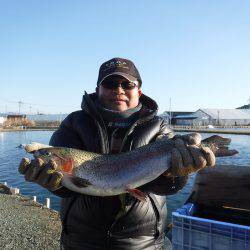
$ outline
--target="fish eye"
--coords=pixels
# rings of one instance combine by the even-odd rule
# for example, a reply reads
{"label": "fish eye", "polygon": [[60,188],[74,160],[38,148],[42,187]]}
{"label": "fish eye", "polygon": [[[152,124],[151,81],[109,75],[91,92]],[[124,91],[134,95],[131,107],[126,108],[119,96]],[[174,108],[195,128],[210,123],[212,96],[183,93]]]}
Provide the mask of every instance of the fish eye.
{"label": "fish eye", "polygon": [[47,157],[52,156],[52,153],[48,151],[44,150],[41,150],[41,154],[45,156],[49,156]]}
{"label": "fish eye", "polygon": [[51,152],[46,152],[45,155],[47,156],[51,156],[52,155]]}

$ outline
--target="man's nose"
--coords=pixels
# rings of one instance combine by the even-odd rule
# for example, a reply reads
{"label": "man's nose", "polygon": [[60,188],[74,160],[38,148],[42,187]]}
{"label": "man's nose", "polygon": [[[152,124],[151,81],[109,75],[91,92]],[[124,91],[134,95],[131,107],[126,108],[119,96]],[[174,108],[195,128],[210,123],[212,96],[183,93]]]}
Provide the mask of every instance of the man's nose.
{"label": "man's nose", "polygon": [[124,93],[124,89],[122,87],[120,83],[115,90],[117,93]]}

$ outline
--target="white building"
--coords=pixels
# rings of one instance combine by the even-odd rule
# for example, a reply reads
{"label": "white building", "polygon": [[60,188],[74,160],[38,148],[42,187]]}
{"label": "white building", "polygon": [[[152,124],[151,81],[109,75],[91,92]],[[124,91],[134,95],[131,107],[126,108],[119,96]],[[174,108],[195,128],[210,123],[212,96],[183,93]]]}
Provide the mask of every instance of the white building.
{"label": "white building", "polygon": [[220,125],[224,126],[231,125],[250,125],[250,109],[200,109],[190,115],[181,116],[177,116],[176,119],[176,124],[179,125],[195,125],[200,126],[212,124],[210,125]]}
{"label": "white building", "polygon": [[27,115],[27,119],[31,121],[39,122],[40,121],[57,121],[61,122],[68,114],[46,114],[48,115],[44,114],[38,114],[34,115]]}
{"label": "white building", "polygon": [[3,126],[3,124],[6,120],[6,117],[4,117],[0,116],[0,126]]}

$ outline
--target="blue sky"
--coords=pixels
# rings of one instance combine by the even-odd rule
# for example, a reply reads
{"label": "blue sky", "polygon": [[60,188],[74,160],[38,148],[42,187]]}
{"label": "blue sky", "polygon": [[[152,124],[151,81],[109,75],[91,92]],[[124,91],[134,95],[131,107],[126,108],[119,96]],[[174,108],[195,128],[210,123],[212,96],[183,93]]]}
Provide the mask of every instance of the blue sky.
{"label": "blue sky", "polygon": [[89,93],[94,92],[100,64],[105,61],[114,57],[122,57],[131,59],[136,65],[140,72],[143,82],[143,92],[158,101],[160,113],[169,109],[170,97],[173,110],[195,111],[199,108],[234,108],[248,103],[250,92],[250,1],[204,1],[190,1],[186,0],[180,1],[130,1],[68,1],[2,0],[0,6],[0,112],[9,111],[18,111],[18,101],[25,102],[21,107],[21,112],[67,113],[80,109],[82,95],[85,90]]}

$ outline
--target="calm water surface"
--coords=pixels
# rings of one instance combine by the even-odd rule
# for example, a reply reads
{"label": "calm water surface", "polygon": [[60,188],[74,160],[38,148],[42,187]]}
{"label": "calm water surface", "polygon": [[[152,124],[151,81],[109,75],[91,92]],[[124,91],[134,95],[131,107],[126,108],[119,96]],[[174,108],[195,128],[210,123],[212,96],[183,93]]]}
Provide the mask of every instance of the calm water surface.
{"label": "calm water surface", "polygon": [[[18,173],[18,166],[21,158],[25,156],[30,158],[30,155],[26,154],[24,150],[16,147],[21,144],[26,144],[32,142],[38,142],[48,144],[50,138],[53,132],[51,131],[26,131],[22,132],[0,132],[0,182],[7,182],[9,186],[20,188],[20,192],[25,195],[31,196],[36,195],[39,203],[44,203],[46,197],[51,197],[51,207],[56,210],[59,210],[60,204],[60,198],[54,195],[37,185],[29,182],[24,181],[23,176]],[[234,165],[239,165],[250,166],[250,136],[244,135],[220,135],[225,137],[229,137],[232,139],[231,148],[238,150],[241,154],[231,157],[217,159],[217,164]],[[181,192],[179,192],[175,195],[167,196],[169,213],[182,205],[187,198],[195,176],[191,175],[188,183]],[[201,137],[205,138],[212,135],[203,133]]]}
{"label": "calm water surface", "polygon": [[31,158],[31,155],[26,153],[24,149],[16,148],[19,144],[26,144],[32,142],[40,142],[46,144],[48,144],[50,138],[53,132],[51,131],[26,131],[22,132],[0,132],[0,181],[1,182],[7,181],[8,186],[20,188],[20,192],[25,195],[32,196],[37,195],[37,201],[44,204],[45,202],[45,198],[51,198],[51,207],[54,209],[59,210],[60,202],[60,198],[50,193],[50,192],[36,184],[29,182],[25,182],[23,175],[19,174],[18,170],[18,166],[22,158],[22,157],[26,157]]}

